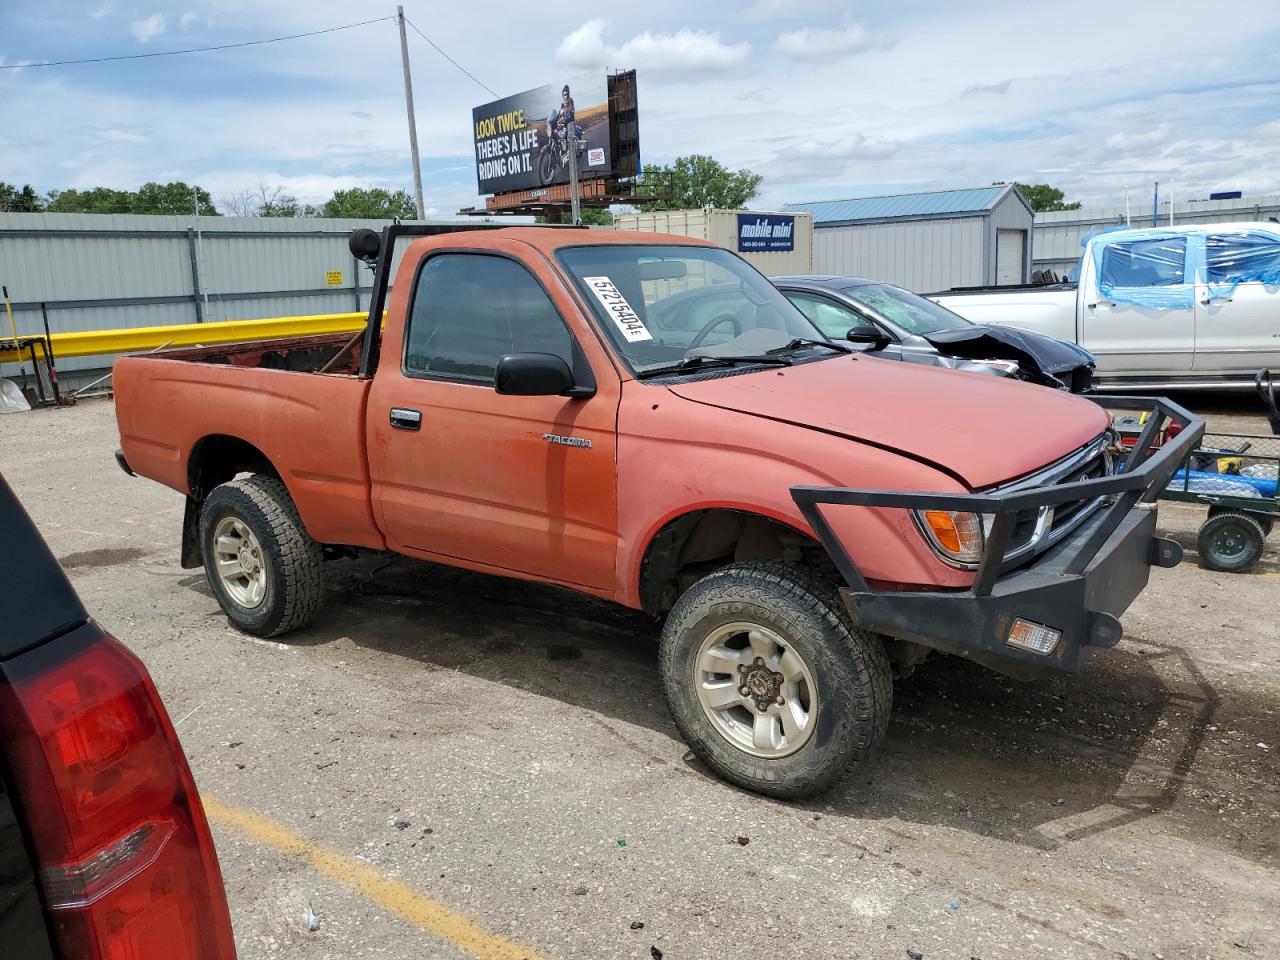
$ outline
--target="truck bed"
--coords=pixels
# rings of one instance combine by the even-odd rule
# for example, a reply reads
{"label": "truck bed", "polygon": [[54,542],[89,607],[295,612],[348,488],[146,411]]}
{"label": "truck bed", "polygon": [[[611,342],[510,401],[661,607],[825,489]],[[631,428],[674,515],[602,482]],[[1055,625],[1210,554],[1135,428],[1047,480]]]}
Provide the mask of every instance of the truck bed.
{"label": "truck bed", "polygon": [[[159,357],[190,362],[268,369],[304,373],[318,373],[333,359],[352,338],[353,334],[339,333],[240,343],[177,349],[155,354]],[[336,376],[357,374],[364,345],[358,340],[326,374]]]}
{"label": "truck bed", "polygon": [[385,544],[372,515],[365,445],[365,418],[368,381],[356,378],[360,357],[359,343],[327,373],[318,373],[353,336],[344,333],[186,349],[125,357],[115,363],[114,384],[122,450],[131,470],[188,495],[208,444],[223,445],[217,460],[248,451],[266,459],[288,488],[308,532],[319,542],[381,549]]}

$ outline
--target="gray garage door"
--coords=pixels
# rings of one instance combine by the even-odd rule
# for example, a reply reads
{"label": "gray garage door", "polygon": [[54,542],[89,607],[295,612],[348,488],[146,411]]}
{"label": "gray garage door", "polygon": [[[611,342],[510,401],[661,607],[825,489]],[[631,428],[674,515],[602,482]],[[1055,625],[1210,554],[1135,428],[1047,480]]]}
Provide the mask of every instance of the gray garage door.
{"label": "gray garage door", "polygon": [[997,235],[997,285],[1019,284],[1023,282],[1024,270],[1025,230],[998,230]]}

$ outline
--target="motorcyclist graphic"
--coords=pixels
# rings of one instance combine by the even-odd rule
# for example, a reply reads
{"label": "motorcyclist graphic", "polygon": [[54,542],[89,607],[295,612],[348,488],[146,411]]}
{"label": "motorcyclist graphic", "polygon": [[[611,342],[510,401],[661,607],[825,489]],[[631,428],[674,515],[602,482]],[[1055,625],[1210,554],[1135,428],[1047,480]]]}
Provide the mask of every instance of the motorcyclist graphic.
{"label": "motorcyclist graphic", "polygon": [[569,85],[562,86],[560,103],[553,108],[547,119],[547,141],[543,148],[539,161],[539,174],[543,185],[549,185],[555,177],[558,170],[567,164],[570,153],[568,141],[570,130],[581,143],[582,129],[575,121],[575,107]]}

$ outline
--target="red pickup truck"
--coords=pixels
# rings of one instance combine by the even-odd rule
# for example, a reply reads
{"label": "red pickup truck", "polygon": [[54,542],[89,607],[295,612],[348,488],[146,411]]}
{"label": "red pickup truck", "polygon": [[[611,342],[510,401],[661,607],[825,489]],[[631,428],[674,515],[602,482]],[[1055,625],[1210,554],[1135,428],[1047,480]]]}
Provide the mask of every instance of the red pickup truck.
{"label": "red pickup truck", "polygon": [[[889,719],[892,680],[936,649],[1009,670],[1031,663],[1075,669],[1087,649],[1119,642],[1119,616],[1147,582],[1150,566],[1177,563],[1181,549],[1156,535],[1154,500],[1204,425],[1168,401],[1084,398],[1026,384],[861,356],[854,346],[829,341],[761,275],[730,251],[690,238],[557,228],[404,225],[352,234],[352,251],[378,267],[364,333],[180,350],[121,359],[114,369],[121,466],[186,494],[182,565],[204,566],[219,602],[237,628],[266,637],[304,626],[321,607],[323,562],[356,551],[387,551],[491,573],[555,584],[666,617],[659,652],[666,696],[681,733],[706,764],[737,784],[779,797],[822,791],[881,741]],[[1107,407],[1151,409],[1148,433],[1130,450],[1116,445]],[[389,284],[396,241],[408,237],[394,282]],[[1156,433],[1170,424],[1182,432],[1160,447]],[[678,296],[702,285],[718,288],[714,297]]]}

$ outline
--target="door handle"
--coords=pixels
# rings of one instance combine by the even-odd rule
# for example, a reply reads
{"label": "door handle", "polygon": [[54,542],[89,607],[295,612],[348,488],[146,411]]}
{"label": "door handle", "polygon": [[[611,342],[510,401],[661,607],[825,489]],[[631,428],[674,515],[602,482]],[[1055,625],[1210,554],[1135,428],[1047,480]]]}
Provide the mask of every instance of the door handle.
{"label": "door handle", "polygon": [[419,430],[421,425],[421,415],[420,411],[408,408],[392,407],[390,411],[389,420],[392,427],[400,429],[415,431]]}
{"label": "door handle", "polygon": [[1215,302],[1220,302],[1227,303],[1232,302],[1232,297],[1206,297],[1199,302],[1203,305],[1208,306]]}

